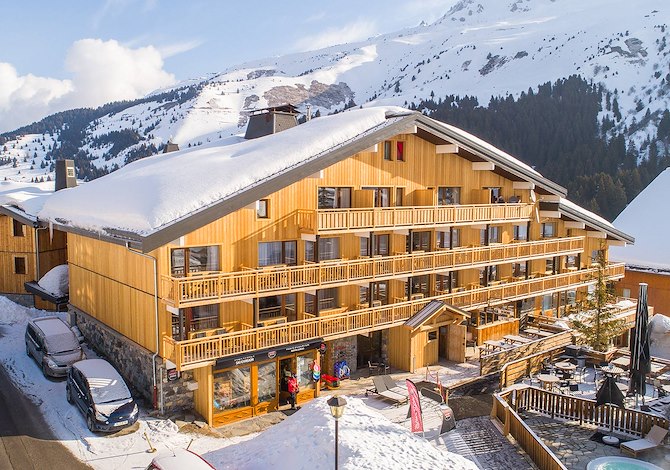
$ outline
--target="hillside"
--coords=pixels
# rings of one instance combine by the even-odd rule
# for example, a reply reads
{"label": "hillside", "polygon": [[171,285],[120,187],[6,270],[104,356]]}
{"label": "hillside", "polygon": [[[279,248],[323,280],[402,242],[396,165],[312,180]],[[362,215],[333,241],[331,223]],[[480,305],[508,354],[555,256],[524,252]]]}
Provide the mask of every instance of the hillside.
{"label": "hillside", "polygon": [[[226,69],[222,73],[199,80],[192,80],[133,102],[113,103],[97,110],[67,111],[3,136],[7,139],[0,152],[0,178],[28,181],[48,177],[53,158],[75,157],[80,177],[92,179],[136,159],[160,151],[169,139],[182,148],[206,143],[244,132],[249,111],[287,101],[321,115],[368,103],[407,106],[452,95],[473,97],[484,105],[496,97],[517,99],[544,84],[578,74],[586,81],[597,85],[607,97],[596,110],[599,136],[604,139],[623,138],[627,150],[639,160],[668,153],[663,139],[656,139],[657,130],[670,101],[670,66],[667,24],[670,7],[653,0],[594,0],[587,2],[575,0],[519,0],[510,2],[461,0],[438,21],[371,38],[363,42],[341,45],[315,51],[255,61]],[[494,136],[479,134],[483,138],[497,143]]]}

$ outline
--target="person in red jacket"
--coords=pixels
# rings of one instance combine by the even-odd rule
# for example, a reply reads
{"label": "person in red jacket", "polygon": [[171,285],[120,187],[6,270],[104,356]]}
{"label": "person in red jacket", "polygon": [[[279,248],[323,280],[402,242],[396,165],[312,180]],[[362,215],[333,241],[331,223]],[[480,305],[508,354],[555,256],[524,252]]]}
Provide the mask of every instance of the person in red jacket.
{"label": "person in red jacket", "polygon": [[289,400],[290,405],[291,403],[291,409],[294,410],[296,409],[296,396],[299,391],[299,386],[296,375],[292,374],[290,378],[288,379],[287,383],[288,387],[288,391],[290,395]]}

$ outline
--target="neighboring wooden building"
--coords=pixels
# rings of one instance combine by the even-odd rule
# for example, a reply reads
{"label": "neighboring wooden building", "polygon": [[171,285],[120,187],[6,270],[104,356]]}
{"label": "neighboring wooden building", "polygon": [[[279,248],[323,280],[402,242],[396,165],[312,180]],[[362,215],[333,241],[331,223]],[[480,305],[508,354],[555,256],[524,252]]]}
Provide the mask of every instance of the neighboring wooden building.
{"label": "neighboring wooden building", "polygon": [[[116,361],[127,377],[142,369],[146,378],[134,382],[148,396],[152,383],[159,407],[166,404],[164,377],[176,378],[191,398],[187,401],[213,425],[240,419],[278,408],[284,394],[284,371],[296,372],[301,383],[300,402],[319,395],[319,384],[313,380],[314,363],[331,376],[344,359],[351,369],[379,361],[409,372],[438,362],[440,358],[464,362],[467,336],[477,343],[518,332],[520,322],[529,314],[556,315],[595,282],[592,255],[612,243],[631,243],[633,239],[598,217],[565,200],[566,190],[517,160],[469,134],[416,113],[395,108],[355,110],[338,115],[319,118],[275,135],[223,147],[176,152],[133,164],[72,191],[50,197],[39,216],[67,234],[71,308],[85,335],[96,335],[96,344],[115,360],[109,337],[129,339],[149,358],[155,352],[160,359]],[[607,264],[607,279],[623,278],[623,265]],[[95,333],[105,327],[114,334]],[[116,191],[119,199],[104,199]]]}

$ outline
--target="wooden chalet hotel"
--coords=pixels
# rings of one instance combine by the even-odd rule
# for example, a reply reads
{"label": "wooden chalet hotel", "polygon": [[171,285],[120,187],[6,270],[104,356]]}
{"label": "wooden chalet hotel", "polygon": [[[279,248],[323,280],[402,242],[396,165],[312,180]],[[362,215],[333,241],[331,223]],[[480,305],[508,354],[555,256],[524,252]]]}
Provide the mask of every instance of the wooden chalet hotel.
{"label": "wooden chalet hotel", "polygon": [[[251,117],[246,138],[139,160],[101,179],[49,196],[35,219],[67,234],[71,319],[146,397],[154,393],[159,409],[193,408],[214,425],[275,410],[284,396],[284,371],[297,372],[300,384],[299,403],[317,397],[321,390],[311,377],[314,363],[332,376],[335,362],[345,361],[352,370],[374,360],[408,372],[437,362],[441,358],[464,362],[467,340],[482,341],[518,332],[519,320],[529,313],[555,315],[595,282],[592,261],[599,250],[634,241],[606,221],[564,199],[567,191],[526,165],[468,133],[402,108],[367,108],[314,119],[298,126],[291,106],[258,111]],[[604,271],[610,281],[624,277],[623,264],[607,264]]]}

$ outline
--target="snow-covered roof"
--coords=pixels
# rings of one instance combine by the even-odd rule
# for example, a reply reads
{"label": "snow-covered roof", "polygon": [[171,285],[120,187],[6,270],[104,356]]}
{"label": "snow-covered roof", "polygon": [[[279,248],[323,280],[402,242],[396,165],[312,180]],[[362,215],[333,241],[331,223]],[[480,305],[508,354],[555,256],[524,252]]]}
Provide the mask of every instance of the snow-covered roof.
{"label": "snow-covered roof", "polygon": [[558,204],[558,210],[562,213],[569,217],[574,218],[581,222],[596,229],[604,231],[609,236],[628,243],[632,243],[636,240],[633,236],[629,235],[627,230],[622,230],[618,228],[612,223],[592,212],[587,210],[571,201],[565,198],[561,198]]}
{"label": "snow-covered roof", "polygon": [[233,138],[213,144],[150,157],[132,163],[115,172],[81,186],[59,191],[31,206],[24,203],[15,204],[28,215],[66,231],[78,232],[150,251],[323,169],[392,136],[419,128],[419,135],[437,143],[453,142],[464,152],[462,156],[478,161],[484,160],[495,164],[495,170],[508,177],[532,182],[544,192],[561,196],[565,194],[565,189],[545,178],[532,168],[471,134],[403,108],[375,106],[319,118],[279,133],[252,140]]}
{"label": "snow-covered roof", "polygon": [[54,193],[54,182],[35,183],[8,181],[0,181],[0,208],[5,209],[0,212],[6,215],[10,215],[24,222],[34,222],[36,218],[36,214],[41,210],[45,200]]}
{"label": "snow-covered roof", "polygon": [[670,168],[667,168],[658,176],[639,194],[633,199],[614,221],[614,224],[635,237],[636,241],[635,246],[619,247],[611,247],[610,252],[610,259],[625,262],[628,267],[661,270],[670,271],[670,251],[668,247],[667,235],[670,230],[670,219],[664,209],[670,186]]}

